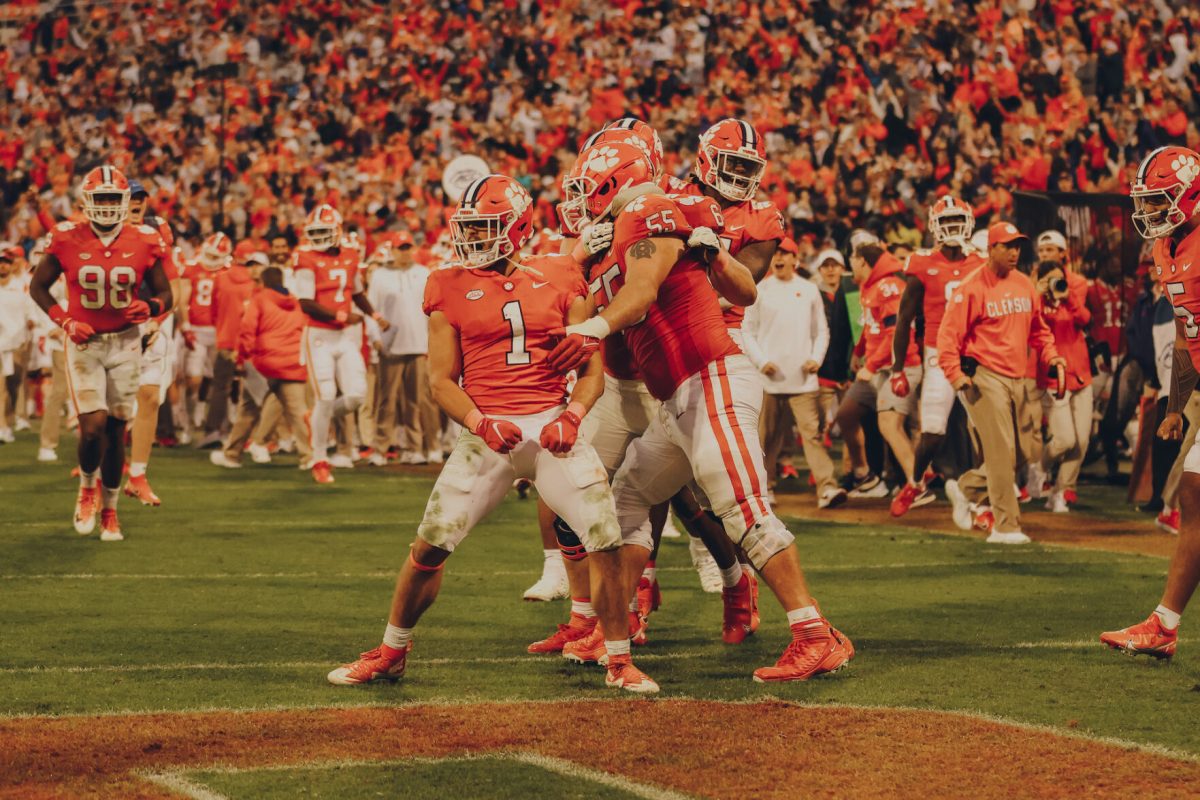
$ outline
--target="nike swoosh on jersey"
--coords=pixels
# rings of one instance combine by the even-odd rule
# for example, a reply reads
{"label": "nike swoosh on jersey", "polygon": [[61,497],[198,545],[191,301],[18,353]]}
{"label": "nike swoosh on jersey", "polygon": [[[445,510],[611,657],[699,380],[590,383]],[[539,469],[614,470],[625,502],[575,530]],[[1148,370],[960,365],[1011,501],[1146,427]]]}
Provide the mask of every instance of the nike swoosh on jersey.
{"label": "nike swoosh on jersey", "polygon": [[134,256],[134,252],[130,252],[128,253],[122,253],[122,257],[125,258],[130,258]]}
{"label": "nike swoosh on jersey", "polygon": [[538,282],[534,281],[532,284],[533,288],[540,288],[544,286],[548,285],[549,282]]}
{"label": "nike swoosh on jersey", "polygon": [[1183,270],[1181,271],[1186,271],[1192,266],[1192,262],[1188,262],[1187,264],[1182,265],[1181,269]]}

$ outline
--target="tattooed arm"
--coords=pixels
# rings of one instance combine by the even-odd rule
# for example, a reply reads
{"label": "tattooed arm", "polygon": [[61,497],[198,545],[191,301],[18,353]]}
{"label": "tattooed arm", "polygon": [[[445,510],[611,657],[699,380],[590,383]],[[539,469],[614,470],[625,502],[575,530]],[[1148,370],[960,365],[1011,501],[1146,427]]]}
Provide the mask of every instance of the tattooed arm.
{"label": "tattooed arm", "polygon": [[656,298],[660,287],[684,249],[684,242],[676,238],[646,238],[635,243],[626,251],[626,271],[624,284],[600,316],[609,326],[612,332],[619,331],[636,323],[644,317]]}
{"label": "tattooed arm", "polygon": [[1176,338],[1173,352],[1169,393],[1165,416],[1158,430],[1159,438],[1171,440],[1181,440],[1183,433],[1182,412],[1195,388],[1200,375],[1193,364],[1184,332],[1182,320],[1176,319]]}

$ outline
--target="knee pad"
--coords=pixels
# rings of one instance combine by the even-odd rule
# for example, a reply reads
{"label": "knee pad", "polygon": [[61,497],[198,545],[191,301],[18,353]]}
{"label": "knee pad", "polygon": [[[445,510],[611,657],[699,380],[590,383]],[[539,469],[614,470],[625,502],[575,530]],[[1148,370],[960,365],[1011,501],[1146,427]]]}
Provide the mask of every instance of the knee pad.
{"label": "knee pad", "polygon": [[761,519],[745,532],[739,544],[743,549],[754,567],[759,570],[775,555],[787,548],[794,542],[794,537],[782,522],[774,514]]}
{"label": "knee pad", "polygon": [[588,553],[578,536],[561,517],[556,517],[553,524],[558,545],[564,559],[571,561],[578,561],[584,559]]}

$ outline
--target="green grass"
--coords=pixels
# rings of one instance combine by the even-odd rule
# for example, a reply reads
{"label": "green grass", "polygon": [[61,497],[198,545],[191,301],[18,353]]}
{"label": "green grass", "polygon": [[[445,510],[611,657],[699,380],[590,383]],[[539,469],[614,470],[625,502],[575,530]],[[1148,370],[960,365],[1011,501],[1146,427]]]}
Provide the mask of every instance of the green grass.
{"label": "green grass", "polygon": [[184,774],[188,781],[233,799],[289,800],[293,798],[402,797],[406,800],[481,800],[500,796],[521,798],[546,797],[561,800],[587,800],[600,796],[614,800],[634,800],[638,795],[582,777],[564,775],[542,766],[498,756],[477,758],[455,758],[433,761],[415,760],[409,763],[359,764],[237,771],[191,771]]}
{"label": "green grass", "polygon": [[[330,487],[316,487],[293,464],[228,471],[208,465],[205,453],[156,451],[150,473],[165,506],[149,510],[122,499],[125,543],[106,544],[74,535],[69,522],[76,484],[66,476],[70,465],[34,465],[35,442],[26,434],[0,452],[0,714],[52,714],[287,706],[387,705],[423,701],[612,697],[598,670],[525,655],[525,647],[567,616],[564,604],[525,604],[519,596],[541,571],[534,503],[509,499],[459,550],[449,564],[441,597],[422,622],[404,682],[349,689],[327,685],[324,673],[380,641],[395,570],[405,556],[432,481],[426,476],[359,468]],[[1034,546],[1016,549],[898,527],[881,528],[794,521],[814,592],[833,621],[855,640],[859,654],[849,670],[825,680],[766,688],[749,680],[754,667],[773,662],[786,641],[786,624],[773,599],[763,595],[764,619],[760,634],[736,649],[719,643],[720,598],[701,593],[683,542],[667,541],[659,560],[665,607],[652,618],[651,646],[638,652],[639,663],[662,685],[664,696],[738,700],[774,697],[806,702],[892,705],[973,711],[1200,753],[1200,729],[1194,724],[1200,665],[1189,641],[1171,665],[1136,661],[1107,652],[1094,642],[1099,631],[1142,619],[1158,597],[1166,567],[1164,559]]]}

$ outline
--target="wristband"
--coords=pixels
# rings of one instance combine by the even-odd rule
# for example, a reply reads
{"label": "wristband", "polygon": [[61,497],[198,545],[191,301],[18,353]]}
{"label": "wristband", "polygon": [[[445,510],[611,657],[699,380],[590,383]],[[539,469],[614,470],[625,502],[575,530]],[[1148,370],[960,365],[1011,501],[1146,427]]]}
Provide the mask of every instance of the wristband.
{"label": "wristband", "polygon": [[577,420],[582,421],[587,412],[587,410],[581,402],[573,401],[569,403],[564,412],[566,414],[572,414]]}
{"label": "wristband", "polygon": [[344,310],[339,310],[335,316],[335,320],[341,324],[345,324],[348,318],[348,312]]}
{"label": "wristband", "polygon": [[60,327],[62,327],[65,321],[69,319],[66,311],[59,305],[55,303],[47,312],[48,315],[53,322]]}
{"label": "wristband", "polygon": [[472,409],[465,417],[463,422],[464,426],[474,434],[482,421],[485,419],[485,415],[477,409]]}
{"label": "wristband", "polygon": [[158,298],[152,297],[147,302],[152,317],[158,317],[162,312],[162,303]]}
{"label": "wristband", "polygon": [[588,319],[583,322],[566,327],[565,332],[567,335],[576,334],[601,340],[608,336],[611,332],[611,327],[608,322],[598,315]]}

